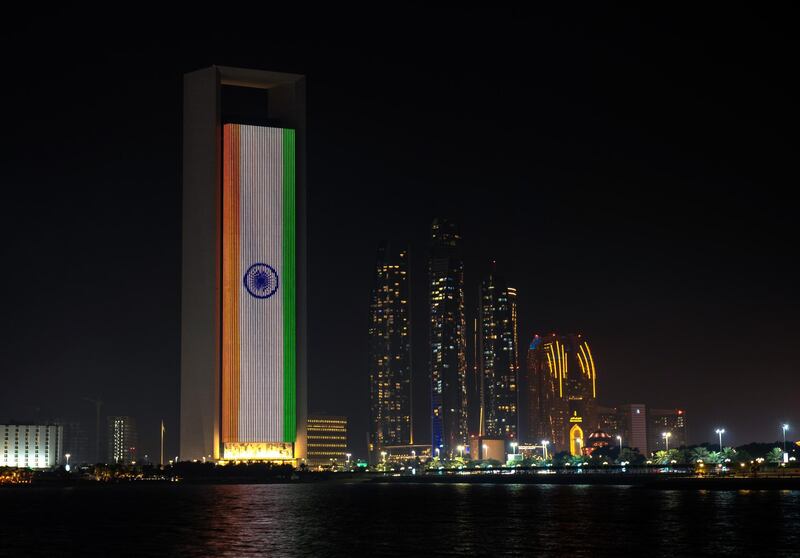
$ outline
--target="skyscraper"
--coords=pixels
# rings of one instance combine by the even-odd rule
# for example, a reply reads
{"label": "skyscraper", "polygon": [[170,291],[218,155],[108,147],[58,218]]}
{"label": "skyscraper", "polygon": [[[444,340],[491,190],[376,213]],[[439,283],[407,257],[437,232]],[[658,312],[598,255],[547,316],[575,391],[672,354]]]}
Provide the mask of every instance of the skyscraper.
{"label": "skyscraper", "polygon": [[519,364],[517,334],[517,313],[516,290],[506,285],[505,281],[493,272],[481,283],[479,306],[479,355],[481,375],[480,394],[481,398],[480,411],[482,422],[479,435],[517,440],[518,436],[518,414]]}
{"label": "skyscraper", "polygon": [[429,263],[430,345],[430,374],[432,385],[432,443],[434,456],[438,453],[443,457],[456,454],[458,446],[466,446],[468,437],[467,412],[466,344],[466,328],[464,310],[464,268],[460,253],[461,237],[454,222],[443,219],[435,219],[432,224],[431,251]]}
{"label": "skyscraper", "polygon": [[136,460],[137,456],[138,437],[135,420],[131,417],[127,416],[109,416],[107,420],[108,424],[107,436],[108,448],[108,463],[130,463]]}
{"label": "skyscraper", "polygon": [[369,342],[370,420],[369,451],[372,463],[377,463],[384,446],[413,445],[412,412],[412,376],[410,302],[410,280],[407,248],[394,249],[387,243],[382,243],[378,250],[370,309]]}
{"label": "skyscraper", "polygon": [[527,360],[527,412],[529,422],[528,435],[532,441],[547,440],[553,444],[555,451],[568,451],[573,455],[581,455],[586,444],[586,437],[597,425],[596,394],[596,372],[594,359],[587,340],[580,335],[558,335],[554,333],[543,337],[536,335],[530,345]]}
{"label": "skyscraper", "polygon": [[[184,75],[183,190],[183,233],[180,458],[186,460],[278,460],[294,462],[305,457],[306,379],[306,341],[305,177],[304,154],[305,136],[304,77],[296,75],[214,66]],[[251,98],[253,114],[244,114],[228,100],[245,94]]]}

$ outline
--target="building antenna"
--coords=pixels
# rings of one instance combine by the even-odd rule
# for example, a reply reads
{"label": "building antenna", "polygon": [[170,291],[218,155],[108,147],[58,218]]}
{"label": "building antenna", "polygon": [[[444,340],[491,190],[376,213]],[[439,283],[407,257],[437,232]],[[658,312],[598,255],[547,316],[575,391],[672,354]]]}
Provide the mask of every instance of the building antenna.
{"label": "building antenna", "polygon": [[164,437],[165,431],[164,422],[162,418],[161,423],[160,436],[161,440],[160,449],[160,465],[163,470],[164,458]]}

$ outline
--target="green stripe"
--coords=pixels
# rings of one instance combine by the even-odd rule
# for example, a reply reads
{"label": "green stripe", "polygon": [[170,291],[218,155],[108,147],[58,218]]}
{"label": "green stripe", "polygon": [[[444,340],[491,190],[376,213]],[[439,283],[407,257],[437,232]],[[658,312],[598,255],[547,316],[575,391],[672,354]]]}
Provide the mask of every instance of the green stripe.
{"label": "green stripe", "polygon": [[283,365],[283,396],[284,400],[283,411],[283,441],[294,443],[296,438],[296,287],[295,230],[295,130],[284,129],[282,135],[283,171],[283,197],[282,254],[283,284],[282,293],[283,315]]}

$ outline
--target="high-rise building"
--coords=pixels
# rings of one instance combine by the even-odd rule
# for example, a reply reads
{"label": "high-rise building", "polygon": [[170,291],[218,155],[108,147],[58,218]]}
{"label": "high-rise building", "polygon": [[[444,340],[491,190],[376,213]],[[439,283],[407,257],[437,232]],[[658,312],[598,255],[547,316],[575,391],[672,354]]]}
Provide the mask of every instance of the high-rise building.
{"label": "high-rise building", "polygon": [[644,456],[648,455],[647,418],[647,409],[645,404],[627,404],[619,407],[621,415],[620,423],[623,425],[623,445],[637,450]]}
{"label": "high-rise building", "polygon": [[517,331],[517,313],[516,290],[507,286],[503,279],[492,273],[480,284],[479,321],[480,327],[478,352],[481,372],[480,403],[481,426],[480,435],[516,440],[518,436],[518,413],[519,365]]}
{"label": "high-rise building", "polygon": [[434,219],[432,226],[432,240],[429,264],[430,342],[430,374],[432,385],[432,446],[442,457],[456,455],[458,446],[467,446],[468,428],[466,360],[466,328],[464,310],[464,267],[460,252],[461,237],[455,224],[445,219]]}
{"label": "high-rise building", "polygon": [[410,280],[407,248],[394,249],[387,243],[382,243],[378,250],[370,310],[369,341],[370,421],[369,450],[371,462],[376,464],[380,457],[380,452],[387,446],[403,446],[413,444],[412,415],[412,375],[410,301]]}
{"label": "high-rise building", "polygon": [[593,355],[586,339],[580,335],[563,335],[551,334],[544,336],[535,335],[530,345],[527,360],[527,392],[525,413],[528,417],[528,436],[531,442],[546,440],[552,444],[554,452],[569,451],[573,456],[584,453],[588,436],[597,425],[596,400],[596,369]]}
{"label": "high-rise building", "polygon": [[[261,460],[298,462],[306,455],[306,336],[305,117],[304,76],[216,66],[184,75],[183,162],[183,235],[180,460]],[[234,107],[228,101],[246,94],[250,102]]]}
{"label": "high-rise building", "polygon": [[341,466],[346,463],[348,450],[347,433],[347,418],[341,416],[309,415],[307,421],[307,464],[311,466],[328,466],[334,464]]}
{"label": "high-rise building", "polygon": [[598,428],[614,436],[624,436],[627,441],[627,432],[625,429],[624,418],[619,407],[597,406],[597,412]]}
{"label": "high-rise building", "polygon": [[108,462],[128,464],[136,461],[137,456],[138,434],[135,421],[132,417],[126,416],[109,416],[107,419],[107,426]]}
{"label": "high-rise building", "polygon": [[669,433],[669,448],[679,448],[687,445],[686,424],[686,412],[681,409],[658,409],[650,408],[643,404],[627,404],[614,407],[598,407],[598,414],[599,427],[613,436],[621,435],[624,446],[636,449],[642,456],[647,456],[656,451],[667,449],[667,443],[662,434]]}
{"label": "high-rise building", "polygon": [[54,467],[62,463],[63,457],[62,435],[64,431],[60,425],[48,424],[9,424],[0,426],[0,467],[14,467],[38,469]]}
{"label": "high-rise building", "polygon": [[661,409],[647,408],[647,434],[648,448],[650,452],[665,450],[667,446],[667,442],[664,438],[663,434],[668,433],[670,438],[668,443],[670,448],[679,448],[687,445],[686,428],[686,417],[685,412],[681,409]]}

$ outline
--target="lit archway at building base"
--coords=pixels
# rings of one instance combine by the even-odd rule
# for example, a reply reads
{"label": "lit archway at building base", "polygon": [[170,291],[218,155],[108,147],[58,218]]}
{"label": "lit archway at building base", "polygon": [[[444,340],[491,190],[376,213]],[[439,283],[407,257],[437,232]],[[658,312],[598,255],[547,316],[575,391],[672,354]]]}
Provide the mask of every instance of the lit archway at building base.
{"label": "lit archway at building base", "polygon": [[569,434],[569,440],[570,454],[573,456],[579,456],[583,454],[582,449],[585,442],[582,429],[578,424],[574,424],[571,428]]}

